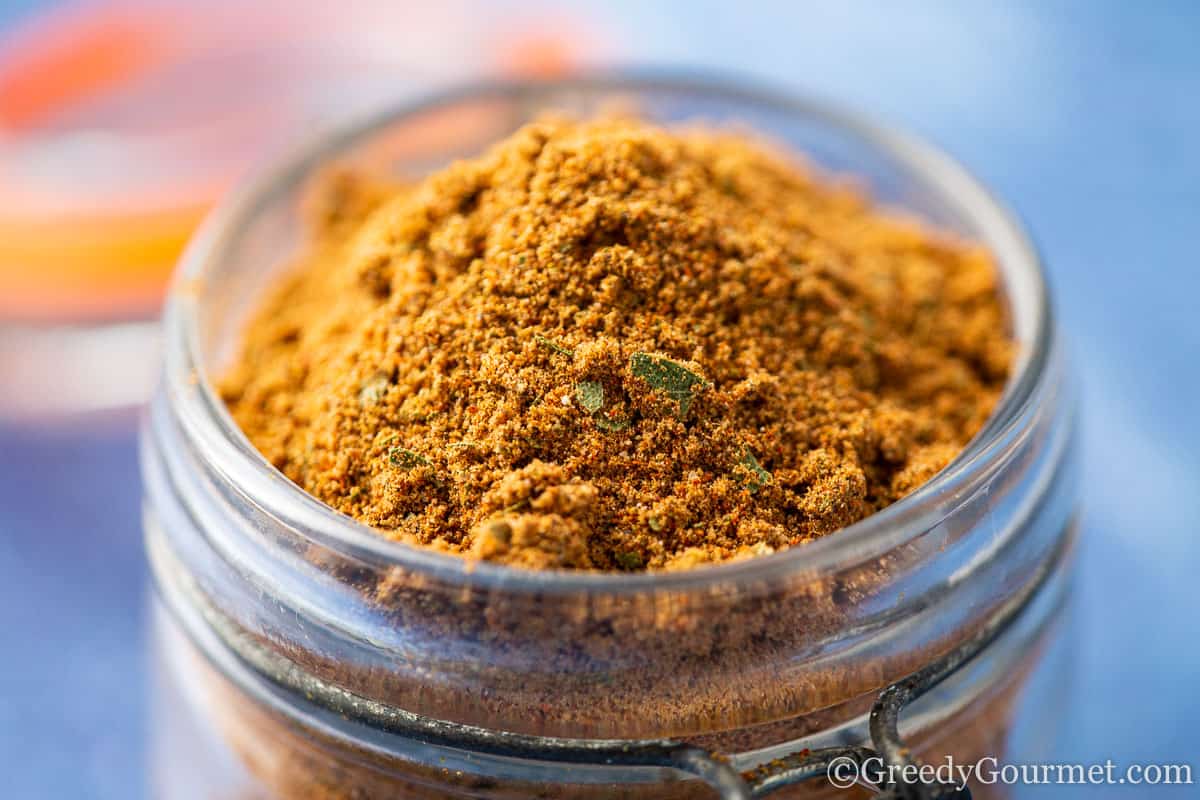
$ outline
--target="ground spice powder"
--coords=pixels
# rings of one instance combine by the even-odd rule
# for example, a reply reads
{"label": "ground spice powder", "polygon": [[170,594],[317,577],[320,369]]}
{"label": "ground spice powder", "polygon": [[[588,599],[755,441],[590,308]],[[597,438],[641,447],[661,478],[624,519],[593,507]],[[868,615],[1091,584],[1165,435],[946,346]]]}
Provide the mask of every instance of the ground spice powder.
{"label": "ground spice powder", "polygon": [[248,327],[242,352],[220,387],[230,410],[253,444],[291,479],[322,501],[398,540],[521,567],[613,570],[672,569],[774,551],[828,534],[896,501],[946,466],[989,416],[1009,372],[1012,351],[993,261],[984,249],[872,206],[860,191],[822,177],[790,155],[748,137],[699,129],[668,131],[632,119],[546,119],[526,126],[475,160],[458,162],[412,186],[344,172],[324,176],[310,202],[312,245]]}

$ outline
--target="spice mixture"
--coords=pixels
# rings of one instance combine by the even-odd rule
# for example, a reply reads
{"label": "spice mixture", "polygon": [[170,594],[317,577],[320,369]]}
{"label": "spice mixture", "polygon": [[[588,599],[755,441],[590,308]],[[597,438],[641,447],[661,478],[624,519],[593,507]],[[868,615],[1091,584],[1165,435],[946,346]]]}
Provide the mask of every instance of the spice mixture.
{"label": "spice mixture", "polygon": [[615,570],[669,569],[770,552],[828,534],[888,505],[920,485],[953,459],[989,415],[1008,375],[1012,352],[993,262],[983,249],[874,208],[858,191],[823,179],[781,152],[745,137],[702,130],[668,131],[629,118],[583,121],[549,118],[525,127],[475,160],[459,162],[411,186],[344,172],[327,176],[311,198],[312,246],[249,326],[241,356],[221,385],[224,398],[248,437],[271,462],[312,495],[393,538],[462,555],[525,567]]}

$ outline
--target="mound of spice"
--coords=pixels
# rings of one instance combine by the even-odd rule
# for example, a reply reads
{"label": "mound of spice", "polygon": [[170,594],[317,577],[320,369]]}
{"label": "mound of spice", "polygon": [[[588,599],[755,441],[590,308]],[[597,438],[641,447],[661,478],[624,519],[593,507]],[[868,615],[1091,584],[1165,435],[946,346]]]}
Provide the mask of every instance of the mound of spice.
{"label": "mound of spice", "polygon": [[240,357],[222,383],[223,397],[250,440],[274,465],[315,497],[397,540],[523,567],[613,570],[671,569],[774,551],[832,533],[899,499],[949,463],[988,417],[1007,378],[1012,354],[994,263],[984,249],[874,208],[861,193],[815,174],[793,158],[749,138],[703,130],[668,131],[629,118],[582,121],[552,118],[528,125],[475,160],[458,162],[410,187],[345,172],[325,177],[311,201],[312,246],[249,325]]}

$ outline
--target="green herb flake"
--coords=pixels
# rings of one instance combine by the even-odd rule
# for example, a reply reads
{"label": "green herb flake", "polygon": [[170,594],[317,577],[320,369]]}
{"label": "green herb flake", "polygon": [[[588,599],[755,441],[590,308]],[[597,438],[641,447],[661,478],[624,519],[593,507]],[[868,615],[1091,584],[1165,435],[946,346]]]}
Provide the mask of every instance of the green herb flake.
{"label": "green herb flake", "polygon": [[647,520],[649,528],[655,532],[661,532],[664,527],[663,521],[658,516],[649,516]]}
{"label": "green herb flake", "polygon": [[388,461],[393,465],[405,469],[411,469],[418,466],[429,466],[431,463],[426,457],[420,454],[402,447],[391,447],[388,452]]}
{"label": "green herb flake", "polygon": [[629,428],[631,423],[627,420],[617,420],[609,418],[602,410],[605,402],[603,385],[599,382],[593,381],[581,381],[575,385],[574,394],[575,399],[584,410],[592,416],[593,422],[598,429],[605,432],[617,432]]}
{"label": "green herb flake", "polygon": [[620,552],[615,555],[615,559],[621,567],[627,570],[636,570],[644,567],[644,561],[641,555],[635,552]]}
{"label": "green herb flake", "polygon": [[759,462],[748,447],[744,447],[742,455],[738,462],[747,472],[748,476],[744,483],[749,492],[753,494],[765,485],[771,483],[773,478],[770,472],[761,466]]}
{"label": "green herb flake", "polygon": [[359,406],[364,408],[378,404],[386,394],[391,385],[390,375],[383,373],[378,373],[362,383],[358,395]]}
{"label": "green herb flake", "polygon": [[534,338],[537,343],[547,348],[556,353],[572,358],[574,357],[574,351],[570,349],[563,347],[547,337],[540,334],[535,334]]}
{"label": "green herb flake", "polygon": [[631,424],[629,420],[613,420],[600,413],[593,415],[593,422],[599,430],[606,432],[617,432],[625,430],[629,428]]}
{"label": "green herb flake", "polygon": [[604,389],[601,383],[594,381],[581,381],[575,385],[575,398],[583,409],[592,415],[596,413],[604,406]]}
{"label": "green herb flake", "polygon": [[696,394],[709,385],[703,378],[685,367],[664,357],[641,352],[632,354],[630,365],[633,375],[640,378],[653,388],[662,391],[670,398],[679,403],[679,419],[685,417]]}

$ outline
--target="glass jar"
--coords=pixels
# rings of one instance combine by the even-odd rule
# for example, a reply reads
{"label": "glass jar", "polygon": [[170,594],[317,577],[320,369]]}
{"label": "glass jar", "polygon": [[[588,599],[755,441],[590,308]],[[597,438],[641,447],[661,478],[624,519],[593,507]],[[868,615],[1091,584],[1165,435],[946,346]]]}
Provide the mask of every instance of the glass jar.
{"label": "glass jar", "polygon": [[[701,775],[713,785],[799,749],[868,742],[866,716],[882,689],[942,658],[1003,619],[1001,632],[903,713],[901,733],[927,760],[1026,759],[1042,754],[1058,716],[1067,640],[1063,635],[1076,495],[1071,395],[1038,258],[1015,221],[961,168],[926,145],[820,104],[727,85],[663,79],[617,79],[481,86],[383,113],[314,143],[238,193],[210,218],[184,257],[165,315],[165,371],[143,437],[146,542],[158,590],[154,627],[159,664],[151,793],[158,798],[704,797]],[[537,572],[466,560],[389,541],[306,494],[267,463],[239,431],[209,383],[231,354],[247,312],[304,242],[298,207],[310,177],[330,164],[353,162],[413,177],[483,148],[548,108],[586,115],[616,102],[631,104],[650,120],[746,126],[781,141],[828,170],[860,177],[879,200],[988,245],[998,261],[1020,356],[1013,377],[991,420],[952,464],[912,495],[834,535],[772,555],[667,574]],[[832,788],[818,778],[788,787],[789,796],[816,796]]]}

